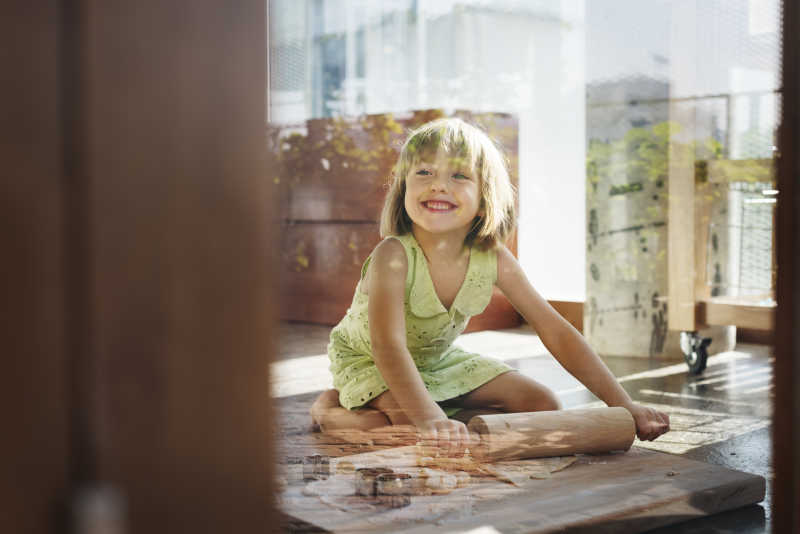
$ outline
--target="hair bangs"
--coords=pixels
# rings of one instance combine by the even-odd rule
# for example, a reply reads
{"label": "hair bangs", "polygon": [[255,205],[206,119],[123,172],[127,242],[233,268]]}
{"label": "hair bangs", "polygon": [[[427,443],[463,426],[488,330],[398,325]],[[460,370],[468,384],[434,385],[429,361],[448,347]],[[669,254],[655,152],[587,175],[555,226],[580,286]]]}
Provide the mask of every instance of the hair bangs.
{"label": "hair bangs", "polygon": [[411,133],[401,151],[401,156],[396,171],[399,176],[405,176],[409,169],[421,161],[433,161],[443,153],[450,159],[453,166],[480,172],[482,158],[481,142],[475,136],[474,129],[462,121],[450,119],[440,119],[424,125]]}

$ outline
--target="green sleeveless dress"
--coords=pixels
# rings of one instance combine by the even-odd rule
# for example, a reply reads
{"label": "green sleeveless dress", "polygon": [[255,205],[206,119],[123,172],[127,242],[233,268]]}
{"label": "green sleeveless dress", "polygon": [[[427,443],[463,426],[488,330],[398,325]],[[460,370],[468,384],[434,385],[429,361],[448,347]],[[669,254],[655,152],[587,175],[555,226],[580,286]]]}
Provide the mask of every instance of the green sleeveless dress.
{"label": "green sleeveless dress", "polygon": [[[406,252],[408,263],[404,302],[408,349],[428,391],[435,402],[442,402],[470,392],[499,375],[514,369],[504,363],[481,355],[467,352],[451,343],[463,332],[471,316],[481,313],[489,303],[497,275],[497,260],[495,250],[482,251],[475,247],[471,249],[469,262],[465,279],[450,309],[445,308],[436,294],[425,257],[413,234],[388,237],[400,241]],[[334,387],[339,393],[340,404],[350,410],[361,407],[388,389],[372,357],[368,318],[368,295],[361,290],[364,277],[372,256],[365,261],[352,303],[345,316],[331,333],[328,351]],[[459,408],[442,406],[448,417],[456,413]]]}

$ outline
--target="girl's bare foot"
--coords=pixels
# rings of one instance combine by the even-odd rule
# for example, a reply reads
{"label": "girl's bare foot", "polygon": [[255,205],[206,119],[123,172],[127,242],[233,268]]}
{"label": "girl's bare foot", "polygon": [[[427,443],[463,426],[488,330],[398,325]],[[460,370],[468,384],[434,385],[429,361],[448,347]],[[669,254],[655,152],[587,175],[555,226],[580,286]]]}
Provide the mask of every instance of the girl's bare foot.
{"label": "girl's bare foot", "polygon": [[330,389],[322,392],[313,403],[310,409],[310,413],[313,424],[320,425],[323,418],[330,410],[340,407],[339,400],[339,395],[338,391],[334,389]]}
{"label": "girl's bare foot", "polygon": [[380,411],[373,408],[364,407],[352,410],[347,410],[339,404],[339,394],[337,390],[331,389],[321,393],[311,406],[310,413],[314,424],[319,425],[321,431],[350,429],[357,430],[367,430],[390,425],[390,419]]}

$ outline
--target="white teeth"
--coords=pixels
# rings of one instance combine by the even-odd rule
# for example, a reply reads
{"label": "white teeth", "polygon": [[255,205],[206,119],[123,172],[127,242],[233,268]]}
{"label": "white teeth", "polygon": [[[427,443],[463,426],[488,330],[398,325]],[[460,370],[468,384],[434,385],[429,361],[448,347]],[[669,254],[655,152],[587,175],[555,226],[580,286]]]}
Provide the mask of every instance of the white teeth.
{"label": "white teeth", "polygon": [[428,208],[438,210],[448,210],[453,207],[451,204],[444,202],[429,201],[425,203]]}

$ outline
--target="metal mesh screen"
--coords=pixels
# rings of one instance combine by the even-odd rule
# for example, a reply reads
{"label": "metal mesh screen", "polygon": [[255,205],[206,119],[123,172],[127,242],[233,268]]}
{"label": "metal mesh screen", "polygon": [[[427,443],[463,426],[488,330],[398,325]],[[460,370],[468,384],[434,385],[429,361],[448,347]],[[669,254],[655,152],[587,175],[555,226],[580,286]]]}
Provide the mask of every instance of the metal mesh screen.
{"label": "metal mesh screen", "polygon": [[270,86],[271,90],[304,90],[306,81],[306,66],[307,58],[305,12],[305,2],[294,0],[271,0],[268,5],[270,16],[270,41],[269,46]]}

